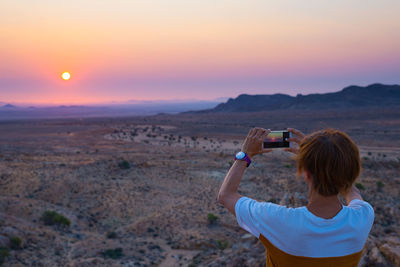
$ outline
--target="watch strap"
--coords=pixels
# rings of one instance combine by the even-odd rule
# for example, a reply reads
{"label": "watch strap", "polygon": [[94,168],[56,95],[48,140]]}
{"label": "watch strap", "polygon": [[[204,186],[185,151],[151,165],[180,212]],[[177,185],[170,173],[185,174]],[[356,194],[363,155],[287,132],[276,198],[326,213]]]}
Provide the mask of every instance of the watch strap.
{"label": "watch strap", "polygon": [[251,160],[246,153],[242,152],[246,155],[245,156],[243,159],[240,159],[236,158],[236,155],[235,158],[235,160],[239,160],[246,161],[247,162],[247,166],[245,167],[249,167],[251,163]]}

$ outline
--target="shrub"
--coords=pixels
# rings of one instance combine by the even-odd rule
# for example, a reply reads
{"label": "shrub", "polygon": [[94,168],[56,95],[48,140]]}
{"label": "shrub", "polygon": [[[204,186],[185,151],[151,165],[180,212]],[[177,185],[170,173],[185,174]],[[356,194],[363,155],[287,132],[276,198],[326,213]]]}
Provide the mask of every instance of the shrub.
{"label": "shrub", "polygon": [[287,163],[283,165],[285,166],[283,167],[287,168],[291,168],[293,166],[291,164]]}
{"label": "shrub", "polygon": [[229,242],[225,241],[218,240],[217,243],[217,248],[221,250],[223,250],[227,248],[229,244],[227,243]]}
{"label": "shrub", "polygon": [[215,224],[218,219],[218,216],[214,215],[213,213],[209,213],[207,217],[208,223],[211,224]]}
{"label": "shrub", "polygon": [[107,250],[102,252],[103,257],[105,258],[118,259],[124,256],[122,248],[117,248],[115,249],[107,249]]}
{"label": "shrub", "polygon": [[7,257],[10,256],[9,249],[6,247],[0,247],[0,265],[2,265]]}
{"label": "shrub", "polygon": [[113,239],[117,238],[117,233],[113,231],[109,232],[108,232],[106,236],[108,237],[106,238]]}
{"label": "shrub", "polygon": [[361,183],[357,183],[355,184],[356,188],[358,188],[360,190],[365,190],[365,188]]}
{"label": "shrub", "polygon": [[14,250],[22,249],[21,248],[22,241],[21,238],[17,236],[14,236],[10,238],[10,248]]}
{"label": "shrub", "polygon": [[42,221],[43,221],[45,225],[51,225],[66,226],[70,226],[70,220],[64,216],[54,211],[45,211],[42,215],[40,219]]}
{"label": "shrub", "polygon": [[379,192],[380,191],[383,189],[384,185],[384,183],[380,181],[377,181],[376,184]]}
{"label": "shrub", "polygon": [[118,168],[125,169],[129,169],[131,166],[129,162],[125,160],[121,160],[123,161],[119,162],[118,166],[120,167]]}

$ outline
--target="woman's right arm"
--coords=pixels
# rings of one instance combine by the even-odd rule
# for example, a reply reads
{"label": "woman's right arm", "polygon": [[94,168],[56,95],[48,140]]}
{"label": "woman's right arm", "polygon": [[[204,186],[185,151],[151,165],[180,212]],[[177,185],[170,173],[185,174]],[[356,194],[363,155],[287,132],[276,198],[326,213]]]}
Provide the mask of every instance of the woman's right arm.
{"label": "woman's right arm", "polygon": [[363,200],[360,193],[359,189],[358,189],[353,185],[348,191],[348,192],[342,194],[342,195],[345,199],[348,206],[350,202],[355,199]]}

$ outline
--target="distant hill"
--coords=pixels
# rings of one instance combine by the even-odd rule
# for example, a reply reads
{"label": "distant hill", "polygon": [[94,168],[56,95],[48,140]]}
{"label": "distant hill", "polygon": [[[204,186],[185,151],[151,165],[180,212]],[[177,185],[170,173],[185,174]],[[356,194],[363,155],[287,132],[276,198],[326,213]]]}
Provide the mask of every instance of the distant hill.
{"label": "distant hill", "polygon": [[6,108],[15,108],[17,107],[11,104],[6,104],[1,107]]}
{"label": "distant hill", "polygon": [[306,109],[310,110],[338,108],[378,107],[400,106],[400,85],[372,84],[366,87],[356,86],[349,86],[338,92],[321,94],[298,95],[295,97],[283,94],[263,95],[251,95],[243,94],[234,99],[230,98],[227,102],[219,104],[215,108],[196,112],[245,112],[264,111],[284,109]]}
{"label": "distant hill", "polygon": [[183,112],[189,110],[202,110],[214,107],[220,103],[219,101],[198,101],[194,100],[182,101],[172,101],[137,101],[134,103],[121,103],[98,105],[90,105],[86,106],[80,105],[39,106],[36,107],[20,105],[16,106],[2,102],[0,105],[0,121],[22,119],[64,118],[76,118],[99,117],[113,117],[136,116],[144,116],[153,115],[161,113],[171,114]]}

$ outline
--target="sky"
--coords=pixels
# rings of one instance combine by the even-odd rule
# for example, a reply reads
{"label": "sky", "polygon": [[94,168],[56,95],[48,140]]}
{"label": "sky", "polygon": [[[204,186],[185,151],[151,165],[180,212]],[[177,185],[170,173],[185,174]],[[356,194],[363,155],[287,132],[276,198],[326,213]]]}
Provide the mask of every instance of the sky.
{"label": "sky", "polygon": [[[71,0],[67,1],[51,0],[0,0],[0,102],[66,104],[98,103],[133,100],[183,100],[187,99],[210,100],[223,97],[235,97],[241,93],[254,94],[286,93],[290,95],[338,91],[349,84],[366,85],[373,83],[400,84],[400,0],[337,0],[333,1],[317,0],[281,0],[277,1],[259,0],[189,0]],[[71,73],[71,80],[63,81],[61,75],[65,70]]]}

